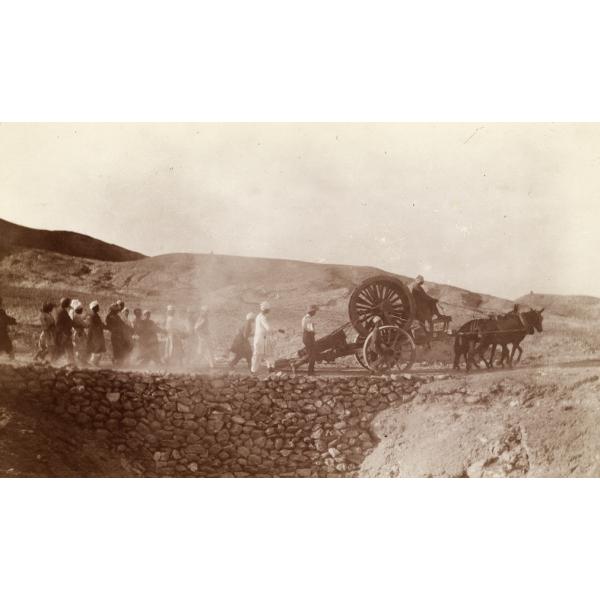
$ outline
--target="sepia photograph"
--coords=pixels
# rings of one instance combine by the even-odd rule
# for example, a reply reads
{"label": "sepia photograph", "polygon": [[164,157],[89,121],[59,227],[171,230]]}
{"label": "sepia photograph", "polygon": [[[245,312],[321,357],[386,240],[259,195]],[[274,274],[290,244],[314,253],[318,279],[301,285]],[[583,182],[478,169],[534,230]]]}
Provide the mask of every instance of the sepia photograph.
{"label": "sepia photograph", "polygon": [[23,0],[2,5],[0,124],[0,492],[2,595],[11,600],[229,599],[289,600],[418,599],[596,598],[600,493],[600,195],[600,110],[598,10],[590,3],[504,1],[500,6],[471,0],[283,2],[274,0],[102,2]]}
{"label": "sepia photograph", "polygon": [[594,124],[208,123],[151,124],[37,123],[0,125],[0,182],[3,206],[0,230],[1,323],[0,475],[10,477],[596,477],[600,474],[599,347],[600,284],[595,276],[599,242],[600,126]]}

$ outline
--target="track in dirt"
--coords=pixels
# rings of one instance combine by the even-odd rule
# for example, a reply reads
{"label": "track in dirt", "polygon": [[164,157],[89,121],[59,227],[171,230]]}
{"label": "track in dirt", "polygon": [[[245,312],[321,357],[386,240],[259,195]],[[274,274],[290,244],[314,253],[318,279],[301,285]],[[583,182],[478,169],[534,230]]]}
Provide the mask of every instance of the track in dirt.
{"label": "track in dirt", "polygon": [[[428,368],[412,369],[401,374],[420,376],[436,375],[469,376],[488,375],[500,373],[509,374],[513,372],[536,371],[549,368],[556,369],[569,369],[591,367],[600,367],[600,359],[584,359],[575,361],[567,362],[546,363],[531,365],[522,365],[511,368],[484,368],[467,371],[463,369],[459,371],[455,370],[450,367],[444,368]],[[334,376],[364,376],[370,372],[361,369],[345,369],[317,368],[317,375]],[[305,375],[306,373],[302,371],[296,371],[297,376]]]}

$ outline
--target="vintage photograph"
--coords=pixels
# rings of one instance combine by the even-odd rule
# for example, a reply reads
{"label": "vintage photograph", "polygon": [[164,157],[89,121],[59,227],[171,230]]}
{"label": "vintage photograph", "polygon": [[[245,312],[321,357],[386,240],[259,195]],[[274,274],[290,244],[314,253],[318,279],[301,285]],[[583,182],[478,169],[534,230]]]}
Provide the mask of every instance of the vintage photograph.
{"label": "vintage photograph", "polygon": [[593,477],[600,475],[600,331],[600,284],[596,272],[600,243],[600,126],[595,124],[485,123],[3,123],[0,132],[0,477],[193,477],[384,478]]}

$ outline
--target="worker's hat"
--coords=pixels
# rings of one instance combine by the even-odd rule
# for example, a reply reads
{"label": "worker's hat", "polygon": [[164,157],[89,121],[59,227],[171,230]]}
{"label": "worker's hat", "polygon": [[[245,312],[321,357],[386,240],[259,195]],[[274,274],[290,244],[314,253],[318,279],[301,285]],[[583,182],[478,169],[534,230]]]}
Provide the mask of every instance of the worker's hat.
{"label": "worker's hat", "polygon": [[319,309],[318,305],[314,304],[308,305],[307,312],[318,311]]}
{"label": "worker's hat", "polygon": [[270,310],[271,306],[269,302],[267,301],[265,301],[261,303],[260,306],[261,311],[268,310]]}

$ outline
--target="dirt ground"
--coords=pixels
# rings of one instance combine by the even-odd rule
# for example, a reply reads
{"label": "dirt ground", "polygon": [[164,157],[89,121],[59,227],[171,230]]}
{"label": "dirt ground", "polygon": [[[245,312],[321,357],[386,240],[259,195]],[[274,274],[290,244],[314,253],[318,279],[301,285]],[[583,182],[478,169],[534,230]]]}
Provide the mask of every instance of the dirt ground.
{"label": "dirt ground", "polygon": [[600,476],[600,370],[597,361],[531,368],[457,375],[440,374],[431,382],[423,385],[412,401],[380,413],[373,423],[373,432],[381,441],[363,464],[360,475],[367,477],[589,477]]}

